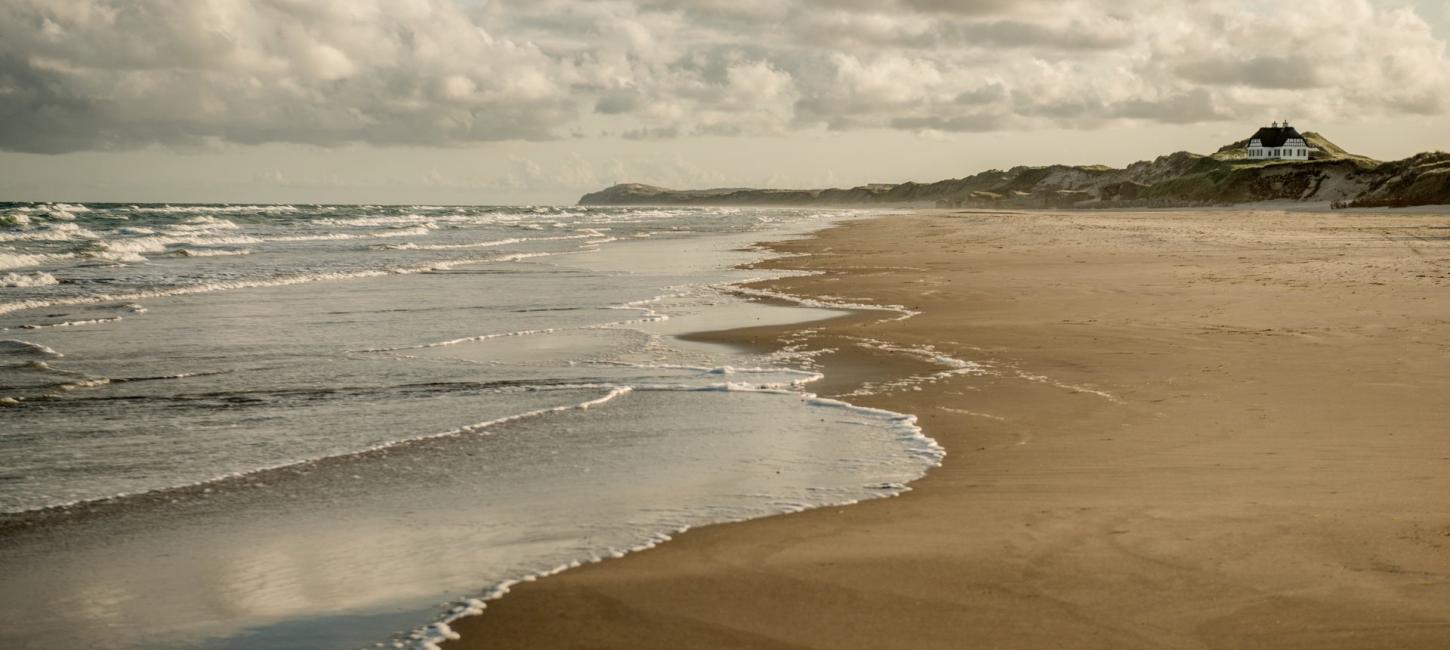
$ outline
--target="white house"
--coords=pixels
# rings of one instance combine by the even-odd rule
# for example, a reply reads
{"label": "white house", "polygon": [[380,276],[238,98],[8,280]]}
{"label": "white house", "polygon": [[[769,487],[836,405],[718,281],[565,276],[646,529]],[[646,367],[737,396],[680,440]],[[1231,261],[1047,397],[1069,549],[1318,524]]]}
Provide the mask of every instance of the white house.
{"label": "white house", "polygon": [[1314,148],[1308,145],[1303,136],[1285,120],[1281,126],[1279,122],[1275,122],[1269,127],[1260,128],[1250,139],[1247,150],[1248,158],[1256,159],[1308,160]]}

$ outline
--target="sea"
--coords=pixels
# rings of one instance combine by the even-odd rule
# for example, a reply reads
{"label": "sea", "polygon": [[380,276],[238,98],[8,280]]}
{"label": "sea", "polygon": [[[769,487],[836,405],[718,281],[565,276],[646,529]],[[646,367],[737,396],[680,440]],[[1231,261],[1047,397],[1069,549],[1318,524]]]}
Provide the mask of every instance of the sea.
{"label": "sea", "polygon": [[822,376],[809,350],[754,351],[690,340],[689,333],[771,324],[803,327],[868,306],[803,301],[740,290],[738,285],[787,273],[747,268],[772,255],[757,244],[799,237],[863,213],[820,209],[0,203],[0,648],[430,648],[454,635],[449,622],[479,613],[516,583],[651,547],[688,528],[897,495],[944,455],[910,417],[814,396],[809,387]]}

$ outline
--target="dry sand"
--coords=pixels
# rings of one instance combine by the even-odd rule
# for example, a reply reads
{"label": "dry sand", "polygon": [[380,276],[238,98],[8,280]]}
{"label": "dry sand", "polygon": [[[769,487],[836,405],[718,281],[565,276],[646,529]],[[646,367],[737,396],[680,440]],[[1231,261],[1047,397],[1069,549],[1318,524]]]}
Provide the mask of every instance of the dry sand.
{"label": "dry sand", "polygon": [[[839,350],[822,357],[827,395],[940,371],[924,359],[860,346],[862,338],[923,347],[988,365],[988,372],[850,398],[856,403],[918,414],[926,431],[949,450],[948,460],[903,497],[697,530],[657,549],[517,587],[483,614],[456,624],[464,639],[449,648],[1450,648],[1450,216],[1200,211],[1192,212],[1009,214],[929,212],[853,222],[777,249],[812,254],[773,262],[825,274],[768,283],[772,290],[918,308],[923,314],[901,322],[857,317],[813,326],[808,345]],[[793,332],[787,328],[732,331],[717,339],[768,345]]]}

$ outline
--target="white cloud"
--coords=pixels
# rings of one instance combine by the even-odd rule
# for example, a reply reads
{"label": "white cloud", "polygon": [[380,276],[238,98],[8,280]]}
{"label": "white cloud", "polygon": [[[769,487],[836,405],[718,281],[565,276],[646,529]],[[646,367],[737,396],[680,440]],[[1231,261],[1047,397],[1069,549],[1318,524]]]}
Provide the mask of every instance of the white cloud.
{"label": "white cloud", "polygon": [[205,142],[444,145],[507,139],[533,140],[611,134],[634,138],[781,133],[800,128],[895,128],[924,133],[1043,127],[1095,128],[1129,122],[1189,123],[1206,121],[1392,115],[1441,115],[1450,110],[1450,56],[1426,17],[1389,0],[1202,0],[1198,2],[943,0],[497,0],[477,5],[434,0],[11,0],[0,4],[0,150],[54,152],[200,144]]}
{"label": "white cloud", "polygon": [[933,100],[942,88],[944,79],[936,63],[929,60],[908,58],[897,54],[886,54],[865,62],[852,55],[838,53],[832,57],[836,72],[837,87],[848,100],[867,107],[885,107]]}

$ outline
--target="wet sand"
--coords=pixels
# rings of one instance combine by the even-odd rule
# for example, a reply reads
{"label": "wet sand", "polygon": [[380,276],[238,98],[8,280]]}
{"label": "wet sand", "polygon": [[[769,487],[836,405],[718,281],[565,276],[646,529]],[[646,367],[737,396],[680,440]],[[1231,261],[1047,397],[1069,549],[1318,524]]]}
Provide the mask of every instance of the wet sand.
{"label": "wet sand", "polygon": [[[850,402],[918,414],[927,433],[947,447],[948,460],[901,497],[691,531],[656,549],[516,587],[481,615],[455,623],[464,648],[1450,648],[1450,218],[1443,214],[1297,213],[1217,210],[1192,212],[991,214],[932,211],[853,222],[775,249],[811,254],[771,263],[825,273],[764,284],[773,291],[910,307],[923,313],[906,321],[856,317],[799,327],[749,329],[711,335],[716,340],[773,347],[786,339],[831,352],[818,357],[828,378],[815,387],[826,396],[885,386]],[[986,372],[892,387],[891,382],[943,370],[922,356],[882,350],[880,341],[895,347],[932,346],[944,355],[984,364]]]}

